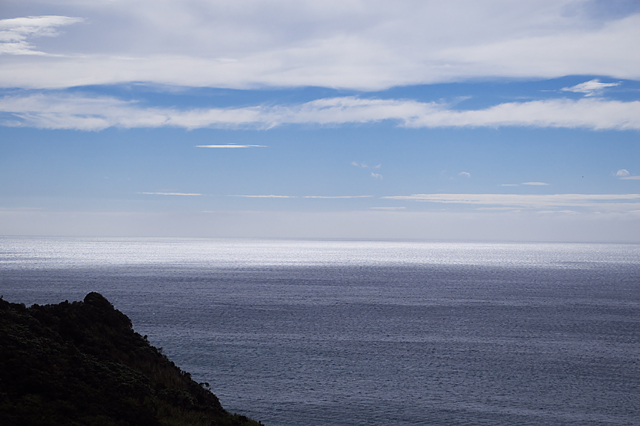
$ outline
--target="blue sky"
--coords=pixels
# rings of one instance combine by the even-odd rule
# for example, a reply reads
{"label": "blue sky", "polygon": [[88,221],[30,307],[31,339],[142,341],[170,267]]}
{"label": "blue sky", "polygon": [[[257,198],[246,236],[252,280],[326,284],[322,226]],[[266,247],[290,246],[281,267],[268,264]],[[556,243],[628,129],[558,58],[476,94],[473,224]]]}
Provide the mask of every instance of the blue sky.
{"label": "blue sky", "polygon": [[0,10],[0,235],[182,236],[318,238],[404,238],[452,240],[640,242],[640,27],[640,5],[634,1],[453,1],[449,2],[307,1],[66,1],[50,2],[6,0]]}

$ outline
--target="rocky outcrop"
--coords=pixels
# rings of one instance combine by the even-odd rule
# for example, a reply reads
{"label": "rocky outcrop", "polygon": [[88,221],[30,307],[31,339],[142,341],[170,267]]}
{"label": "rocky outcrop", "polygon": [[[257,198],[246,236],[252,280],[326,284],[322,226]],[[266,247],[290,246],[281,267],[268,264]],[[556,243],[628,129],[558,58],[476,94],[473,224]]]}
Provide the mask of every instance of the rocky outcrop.
{"label": "rocky outcrop", "polygon": [[242,416],[228,413],[221,406],[217,397],[207,389],[208,385],[197,383],[132,328],[131,320],[98,293],[90,293],[80,302],[27,306],[0,300],[0,425],[98,425],[105,426],[208,425],[257,425],[261,424]]}

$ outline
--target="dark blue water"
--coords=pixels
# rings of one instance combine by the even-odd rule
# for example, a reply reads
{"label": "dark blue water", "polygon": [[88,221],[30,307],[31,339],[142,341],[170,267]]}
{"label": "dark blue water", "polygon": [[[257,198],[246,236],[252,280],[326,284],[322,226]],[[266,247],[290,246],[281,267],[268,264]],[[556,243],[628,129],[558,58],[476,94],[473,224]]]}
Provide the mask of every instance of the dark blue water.
{"label": "dark blue water", "polygon": [[197,380],[209,382],[225,408],[251,416],[269,425],[640,425],[640,245],[536,244],[449,244],[338,242],[279,242],[204,240],[114,240],[0,239],[0,292],[6,300],[30,304],[82,299],[88,291],[99,291],[132,319],[136,328]]}

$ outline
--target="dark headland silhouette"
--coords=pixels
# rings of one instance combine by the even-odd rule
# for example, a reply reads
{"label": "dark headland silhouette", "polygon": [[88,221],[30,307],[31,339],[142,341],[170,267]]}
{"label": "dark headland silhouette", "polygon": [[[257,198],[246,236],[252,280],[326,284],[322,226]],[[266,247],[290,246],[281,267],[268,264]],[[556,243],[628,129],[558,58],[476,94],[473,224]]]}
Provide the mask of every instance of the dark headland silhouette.
{"label": "dark headland silhouette", "polygon": [[0,300],[0,424],[6,426],[17,425],[66,425],[134,426],[185,425],[256,426],[261,424],[244,416],[229,413],[223,409],[217,397],[207,389],[208,384],[198,384],[132,328],[131,320],[99,293],[90,293],[80,302],[27,306]]}

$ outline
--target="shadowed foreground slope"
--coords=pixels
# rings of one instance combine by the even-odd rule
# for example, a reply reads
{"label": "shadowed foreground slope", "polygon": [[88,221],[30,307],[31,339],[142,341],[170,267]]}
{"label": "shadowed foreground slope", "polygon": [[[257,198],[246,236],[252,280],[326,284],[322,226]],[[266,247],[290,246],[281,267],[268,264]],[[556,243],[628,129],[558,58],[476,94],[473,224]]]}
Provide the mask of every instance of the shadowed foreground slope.
{"label": "shadowed foreground slope", "polygon": [[98,293],[89,293],[82,302],[26,307],[22,304],[14,304],[0,299],[0,425],[116,425],[120,426],[169,425],[257,425],[260,424],[243,416],[230,414],[222,408],[215,395],[191,379],[190,374],[182,371],[139,334],[133,331],[130,319],[112,306],[110,302]]}

